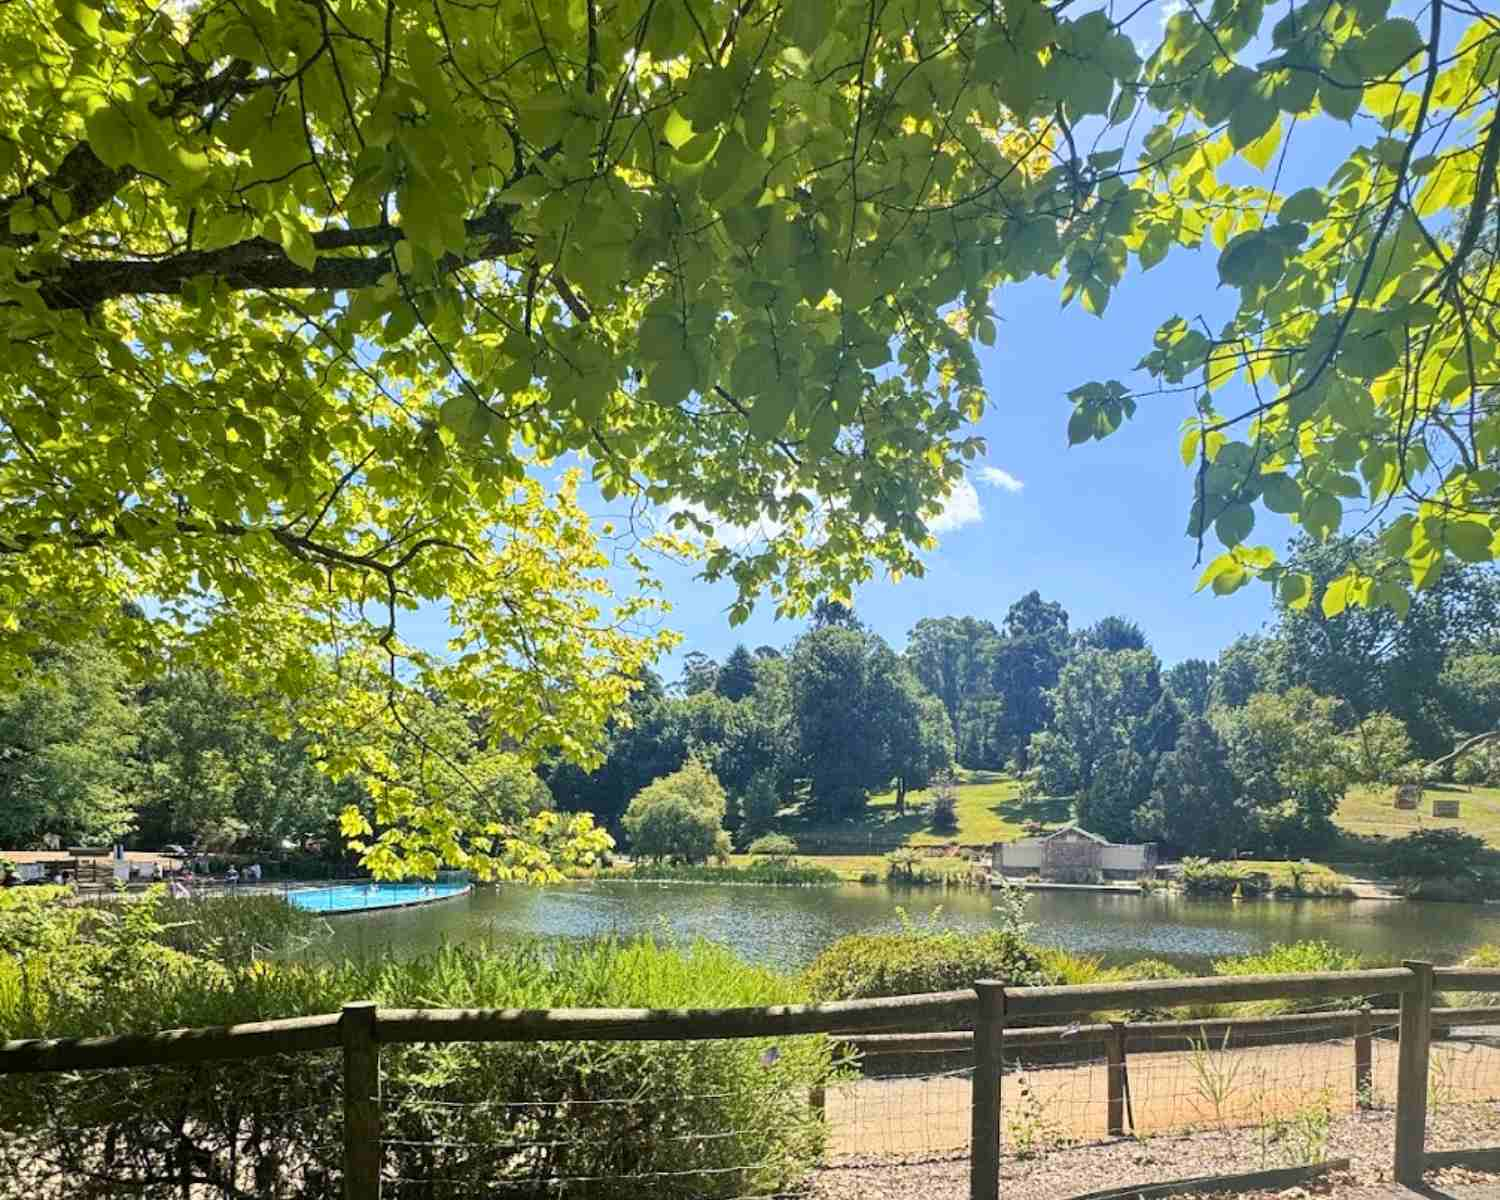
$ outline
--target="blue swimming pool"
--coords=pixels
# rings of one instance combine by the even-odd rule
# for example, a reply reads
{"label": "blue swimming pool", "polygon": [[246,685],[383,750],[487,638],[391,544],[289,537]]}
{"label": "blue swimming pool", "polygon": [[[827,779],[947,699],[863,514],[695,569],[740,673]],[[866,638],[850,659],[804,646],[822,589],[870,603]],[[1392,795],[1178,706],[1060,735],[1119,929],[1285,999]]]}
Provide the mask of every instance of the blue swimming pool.
{"label": "blue swimming pool", "polygon": [[400,907],[448,899],[468,893],[472,886],[466,883],[374,883],[303,889],[290,892],[287,899],[293,906],[309,911],[327,914],[333,914]]}

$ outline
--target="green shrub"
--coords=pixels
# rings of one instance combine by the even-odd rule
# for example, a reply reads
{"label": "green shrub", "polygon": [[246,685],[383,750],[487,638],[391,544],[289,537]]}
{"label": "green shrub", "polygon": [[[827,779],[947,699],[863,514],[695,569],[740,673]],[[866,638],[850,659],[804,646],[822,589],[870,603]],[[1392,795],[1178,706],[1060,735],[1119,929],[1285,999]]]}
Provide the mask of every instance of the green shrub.
{"label": "green shrub", "polygon": [[1258,894],[1260,884],[1242,867],[1236,863],[1191,857],[1182,859],[1182,880],[1184,892],[1191,895],[1230,896],[1236,893],[1247,896]]}
{"label": "green shrub", "polygon": [[626,872],[626,877],[640,881],[723,883],[745,883],[779,885],[828,885],[840,883],[842,878],[833,869],[801,861],[786,862],[764,858],[742,866],[678,865],[637,863]]}
{"label": "green shrub", "polygon": [[747,852],[752,855],[781,859],[789,859],[797,853],[798,847],[793,839],[783,834],[764,834],[750,843]]}
{"label": "green shrub", "polygon": [[697,863],[714,857],[726,860],[732,846],[722,826],[727,810],[727,795],[713,772],[699,760],[690,758],[682,768],[649,784],[633,797],[620,823],[636,857]]}
{"label": "green shrub", "polygon": [[[1360,970],[1368,964],[1363,956],[1323,940],[1305,940],[1292,943],[1276,943],[1262,953],[1214,960],[1213,972],[1218,975],[1258,975],[1295,974]],[[1251,1002],[1234,1006],[1239,1015],[1269,1015],[1354,1006],[1358,1002],[1348,998],[1308,997]]]}
{"label": "green shrub", "polygon": [[1100,956],[1082,955],[1059,948],[1036,948],[1036,953],[1050,985],[1082,985],[1114,981],[1123,977],[1118,968],[1106,968]]}
{"label": "green shrub", "polygon": [[813,998],[820,1000],[844,1000],[963,989],[980,979],[995,979],[1012,986],[1035,986],[1049,983],[1048,973],[1037,950],[1013,934],[998,930],[981,933],[908,929],[897,933],[858,933],[839,938],[820,953],[805,971],[802,979]]}
{"label": "green shrub", "polygon": [[[393,1045],[382,1048],[384,1171],[388,1179],[451,1181],[444,1190],[482,1196],[550,1196],[549,1177],[589,1178],[588,1196],[608,1200],[640,1196],[647,1176],[652,1196],[716,1198],[782,1191],[804,1175],[823,1149],[824,1125],[808,1104],[808,1090],[833,1070],[828,1040],[813,1038],[704,1042]],[[334,1011],[347,1001],[366,998],[390,1006],[517,1007],[583,1006],[682,1007],[779,1004],[804,998],[795,984],[704,943],[683,949],[649,941],[450,948],[417,960],[349,961],[327,966],[265,961],[237,971],[188,969],[161,986],[155,972],[132,972],[81,997],[70,994],[65,963],[45,971],[41,957],[0,961],[0,1038],[112,1032],[153,1006],[152,1027],[208,1025]],[[194,1196],[236,1200],[249,1194],[317,1200],[339,1196],[340,1076],[337,1052],[203,1066],[114,1072],[106,1082],[45,1075],[12,1077],[0,1121],[0,1195],[14,1196],[97,1180],[116,1190],[139,1191],[144,1180],[191,1180]]]}
{"label": "green shrub", "polygon": [[1444,876],[1461,876],[1473,871],[1485,855],[1486,845],[1482,838],[1452,829],[1423,829],[1408,834],[1391,842],[1387,858],[1387,870],[1399,877],[1430,878]]}
{"label": "green shrub", "polygon": [[932,789],[929,807],[929,819],[931,828],[936,831],[949,833],[957,831],[959,826],[956,783],[951,771],[944,771],[937,776]]}

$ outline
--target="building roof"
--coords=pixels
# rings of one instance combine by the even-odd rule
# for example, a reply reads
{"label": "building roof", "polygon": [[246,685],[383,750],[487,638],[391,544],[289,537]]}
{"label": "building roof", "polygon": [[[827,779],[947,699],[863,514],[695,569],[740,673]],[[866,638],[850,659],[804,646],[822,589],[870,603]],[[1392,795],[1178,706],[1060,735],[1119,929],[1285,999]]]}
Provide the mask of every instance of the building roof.
{"label": "building roof", "polygon": [[1106,845],[1111,844],[1107,839],[1082,828],[1075,823],[1071,823],[1061,828],[1044,835],[1036,840],[1047,841],[1069,834],[1075,834],[1100,844]]}

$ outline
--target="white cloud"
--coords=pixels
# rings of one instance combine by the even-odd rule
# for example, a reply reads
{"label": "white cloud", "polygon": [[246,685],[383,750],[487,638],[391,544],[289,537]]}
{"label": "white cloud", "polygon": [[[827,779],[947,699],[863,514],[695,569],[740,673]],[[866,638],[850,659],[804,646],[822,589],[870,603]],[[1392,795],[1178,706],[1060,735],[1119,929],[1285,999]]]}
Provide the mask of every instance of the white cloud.
{"label": "white cloud", "polygon": [[1160,23],[1164,30],[1172,17],[1187,10],[1186,0],[1164,0],[1161,6],[1160,15]]}
{"label": "white cloud", "polygon": [[927,524],[932,533],[948,533],[981,521],[983,516],[978,493],[966,476],[957,483],[945,501],[942,509]]}
{"label": "white cloud", "polygon": [[992,466],[984,466],[979,469],[979,476],[982,482],[1011,493],[1018,493],[1024,488],[1024,482],[1010,473],[1000,468]]}

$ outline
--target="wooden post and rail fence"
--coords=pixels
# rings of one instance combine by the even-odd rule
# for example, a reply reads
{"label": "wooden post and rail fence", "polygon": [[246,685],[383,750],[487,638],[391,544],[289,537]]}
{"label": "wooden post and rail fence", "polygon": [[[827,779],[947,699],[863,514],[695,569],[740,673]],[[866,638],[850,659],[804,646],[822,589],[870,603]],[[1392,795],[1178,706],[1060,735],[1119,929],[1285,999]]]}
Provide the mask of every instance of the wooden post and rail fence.
{"label": "wooden post and rail fence", "polygon": [[[1399,1031],[1393,1162],[1396,1180],[1417,1185],[1433,1157],[1424,1151],[1430,1045],[1434,1026],[1500,1023],[1500,1008],[1433,1008],[1438,988],[1500,992],[1500,971],[1439,967],[1411,961],[1400,968],[1321,974],[1221,977],[1078,986],[1011,988],[987,980],[961,991],[837,1003],[714,1010],[449,1010],[384,1008],[370,1003],[348,1004],[338,1013],[220,1027],[76,1039],[13,1041],[0,1045],[0,1075],[194,1064],[288,1054],[342,1050],[344,1200],[377,1200],[381,1186],[381,1046],[416,1043],[552,1041],[678,1041],[834,1035],[865,1055],[954,1051],[973,1052],[970,1200],[999,1200],[1003,1062],[1007,1051],[1061,1042],[1103,1044],[1109,1079],[1105,1133],[1124,1135],[1127,1050],[1190,1038],[1224,1038],[1249,1030],[1265,1045],[1276,1035],[1291,1043],[1315,1029],[1351,1037],[1356,1096],[1368,1096],[1376,1022],[1395,1021]],[[1274,1017],[1042,1026],[1016,1023],[1095,1012],[1286,999],[1388,997],[1399,996],[1399,1010],[1354,1009]]]}

